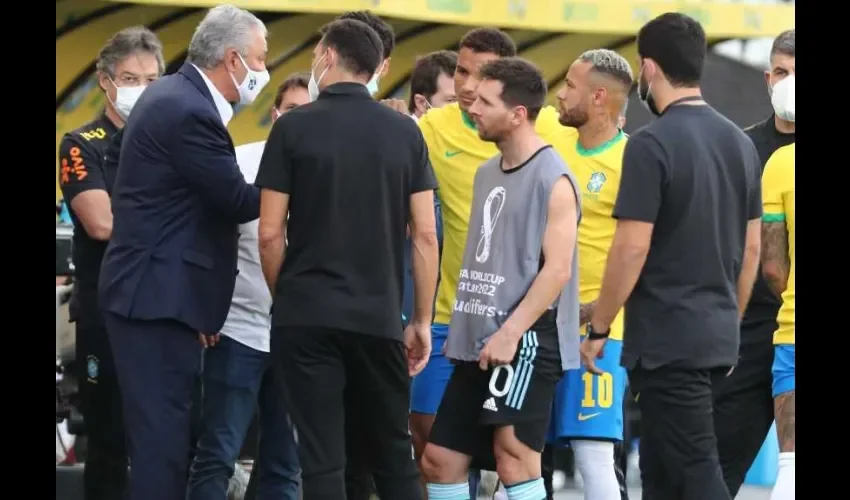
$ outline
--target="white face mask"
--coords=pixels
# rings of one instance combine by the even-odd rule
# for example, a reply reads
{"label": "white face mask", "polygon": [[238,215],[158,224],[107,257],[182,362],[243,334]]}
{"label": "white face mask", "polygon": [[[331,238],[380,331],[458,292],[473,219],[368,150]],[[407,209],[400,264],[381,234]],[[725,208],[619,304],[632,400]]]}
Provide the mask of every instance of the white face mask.
{"label": "white face mask", "polygon": [[379,86],[380,74],[383,72],[384,66],[383,62],[382,64],[373,76],[371,80],[366,84],[367,89],[371,95],[375,95],[379,91]]}
{"label": "white face mask", "polygon": [[791,122],[795,122],[795,75],[791,74],[774,85],[771,91],[771,102],[777,116],[782,119]]}
{"label": "white face mask", "polygon": [[308,85],[308,91],[309,97],[311,102],[316,100],[319,96],[320,92],[319,84],[327,72],[329,68],[326,67],[317,80],[315,77],[315,68],[321,61],[325,59],[325,54],[316,62],[316,64],[311,70],[311,74],[310,79]]}
{"label": "white face mask", "polygon": [[252,70],[247,64],[242,56],[237,52],[240,59],[247,72],[245,78],[240,85],[231,72],[230,76],[238,91],[239,97],[239,104],[249,105],[253,102],[270,80],[270,73],[265,69],[261,71]]}
{"label": "white face mask", "polygon": [[116,87],[116,98],[114,102],[110,99],[110,101],[118,114],[126,122],[131,111],[135,105],[139,98],[146,88],[146,86],[142,85],[131,87],[119,87],[110,78],[110,82]]}

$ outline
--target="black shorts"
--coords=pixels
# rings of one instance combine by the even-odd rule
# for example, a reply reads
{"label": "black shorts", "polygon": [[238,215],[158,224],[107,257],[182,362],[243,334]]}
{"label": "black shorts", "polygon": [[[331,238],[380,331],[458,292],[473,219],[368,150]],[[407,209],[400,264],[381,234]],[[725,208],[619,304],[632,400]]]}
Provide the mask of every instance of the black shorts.
{"label": "black shorts", "polygon": [[556,385],[563,375],[556,326],[554,321],[540,319],[520,340],[515,357],[511,363],[484,371],[480,370],[477,362],[457,362],[439,407],[428,442],[472,457],[472,468],[495,470],[494,439],[495,428],[512,425],[517,438],[532,449],[542,452],[547,435]]}

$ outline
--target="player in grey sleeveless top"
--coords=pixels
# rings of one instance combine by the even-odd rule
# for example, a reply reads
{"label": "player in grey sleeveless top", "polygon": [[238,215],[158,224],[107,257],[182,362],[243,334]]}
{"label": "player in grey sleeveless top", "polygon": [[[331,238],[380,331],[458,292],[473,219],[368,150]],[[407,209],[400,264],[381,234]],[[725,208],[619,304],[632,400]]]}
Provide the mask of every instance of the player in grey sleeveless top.
{"label": "player in grey sleeveless top", "polygon": [[520,58],[504,58],[486,63],[479,72],[482,78],[477,90],[478,98],[469,109],[481,139],[496,143],[501,153],[481,166],[475,176],[469,228],[445,353],[456,364],[441,402],[422,461],[430,500],[469,500],[466,482],[455,482],[467,476],[465,465],[498,472],[510,499],[542,500],[547,497],[540,470],[555,389],[565,370],[579,367],[579,314],[576,236],[581,213],[575,180],[559,155],[535,133],[535,120],[545,101],[546,85],[537,67]]}
{"label": "player in grey sleeveless top", "polygon": [[[488,338],[499,330],[526,294],[541,270],[543,238],[546,227],[550,194],[556,181],[565,175],[576,186],[575,178],[555,150],[549,146],[540,150],[524,164],[508,172],[502,170],[500,154],[487,162],[476,173],[469,229],[446,350],[447,358],[465,361],[478,361],[481,349]],[[562,370],[579,368],[579,321],[578,280],[571,278],[562,288],[559,298],[549,308],[557,310],[558,341]],[[577,277],[577,251],[572,260],[571,277]]]}

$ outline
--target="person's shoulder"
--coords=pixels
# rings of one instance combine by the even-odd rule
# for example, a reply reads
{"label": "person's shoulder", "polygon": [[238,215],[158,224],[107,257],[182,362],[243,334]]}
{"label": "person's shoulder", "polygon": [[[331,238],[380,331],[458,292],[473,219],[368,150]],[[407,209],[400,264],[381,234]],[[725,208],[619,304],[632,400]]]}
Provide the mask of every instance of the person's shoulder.
{"label": "person's shoulder", "polygon": [[576,128],[561,126],[560,125],[556,128],[552,127],[552,133],[547,135],[538,133],[541,137],[553,146],[560,152],[571,151],[575,149],[579,138],[578,130]]}
{"label": "person's shoulder", "polygon": [[105,123],[106,117],[100,116],[92,120],[71,131],[64,134],[62,141],[74,145],[80,146],[97,145],[108,142],[112,135],[108,132],[115,129],[115,127]]}
{"label": "person's shoulder", "polygon": [[476,171],[476,177],[483,173],[487,173],[499,170],[501,170],[501,165],[502,157],[501,153],[497,153],[496,155],[484,161],[479,167]]}
{"label": "person's shoulder", "polygon": [[765,169],[766,172],[769,168],[773,170],[780,170],[793,172],[795,163],[795,143],[791,143],[776,150],[768,160]]}
{"label": "person's shoulder", "polygon": [[743,133],[747,135],[752,140],[756,140],[773,134],[774,130],[772,115],[770,117],[744,128]]}
{"label": "person's shoulder", "polygon": [[317,117],[317,113],[322,113],[327,110],[331,110],[332,108],[327,107],[325,102],[319,101],[314,101],[296,107],[280,115],[274,122],[272,126],[275,129],[299,129],[304,127],[306,123],[311,122]]}
{"label": "person's shoulder", "polygon": [[656,121],[648,124],[627,136],[627,140],[623,141],[623,147],[625,150],[636,147],[647,146],[663,149],[663,140],[662,142],[663,131],[660,131]]}
{"label": "person's shoulder", "polygon": [[742,142],[752,144],[752,140],[748,136],[745,131],[726,116],[714,108],[708,105],[694,106],[692,107],[704,112],[704,115],[695,115],[693,119],[697,121],[700,131],[707,137],[714,136],[733,137]]}
{"label": "person's shoulder", "polygon": [[[210,90],[200,88],[186,76],[179,72],[171,75],[164,76],[149,86],[141,96],[134,108],[134,115],[145,114],[151,117],[199,118],[203,117],[216,116],[215,106],[203,92]],[[148,114],[141,110],[149,110],[154,111]]]}
{"label": "person's shoulder", "polygon": [[461,111],[457,102],[437,108],[430,108],[417,122],[419,127],[430,126],[438,133],[447,129],[449,129],[458,124],[462,124]]}
{"label": "person's shoulder", "polygon": [[376,101],[375,103],[377,106],[375,110],[379,117],[379,123],[389,130],[394,130],[409,134],[421,135],[420,126],[417,120],[411,119],[410,115],[397,111]]}
{"label": "person's shoulder", "polygon": [[533,162],[544,165],[548,168],[561,169],[566,171],[566,163],[555,147],[551,145],[545,145],[531,158]]}

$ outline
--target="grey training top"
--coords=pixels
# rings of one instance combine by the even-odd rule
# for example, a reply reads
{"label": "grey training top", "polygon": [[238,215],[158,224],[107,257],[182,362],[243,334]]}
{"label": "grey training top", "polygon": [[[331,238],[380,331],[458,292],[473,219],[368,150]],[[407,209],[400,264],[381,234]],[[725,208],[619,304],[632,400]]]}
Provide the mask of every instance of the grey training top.
{"label": "grey training top", "polygon": [[[555,183],[561,176],[566,176],[578,193],[576,180],[561,158],[550,145],[538,151],[526,163],[508,171],[501,170],[501,154],[485,162],[476,173],[473,190],[473,199],[468,233],[446,348],[447,358],[464,361],[476,361],[486,340],[499,329],[525,296],[541,268],[543,238],[547,223],[550,194]],[[554,307],[558,307],[557,324],[563,370],[579,368],[579,351],[578,251],[574,249],[571,278],[564,287]]]}

